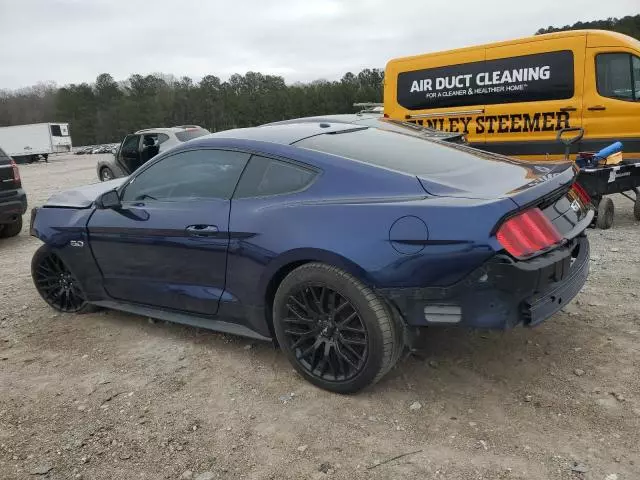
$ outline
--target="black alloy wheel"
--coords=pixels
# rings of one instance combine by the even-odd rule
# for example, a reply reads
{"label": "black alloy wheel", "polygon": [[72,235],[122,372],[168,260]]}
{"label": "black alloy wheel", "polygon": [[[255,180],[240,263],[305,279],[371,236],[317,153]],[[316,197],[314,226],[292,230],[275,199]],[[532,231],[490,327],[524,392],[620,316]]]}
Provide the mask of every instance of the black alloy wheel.
{"label": "black alloy wheel", "polygon": [[309,373],[323,380],[336,381],[350,380],[363,370],[368,354],[368,336],[366,328],[357,311],[350,301],[331,288],[325,285],[309,285],[298,289],[289,295],[286,305],[289,315],[282,320],[287,325],[284,331],[290,350],[294,351],[298,361]]}
{"label": "black alloy wheel", "polygon": [[50,306],[59,311],[69,313],[80,312],[86,309],[88,305],[84,294],[77,279],[57,254],[51,251],[44,245],[35,253],[32,263],[32,275],[36,288],[41,296]]}
{"label": "black alloy wheel", "polygon": [[295,369],[308,381],[319,387],[333,392],[345,394],[357,392],[380,380],[396,363],[404,347],[401,321],[379,295],[353,275],[335,266],[315,262],[301,265],[288,274],[278,287],[273,300],[273,327],[279,345]]}

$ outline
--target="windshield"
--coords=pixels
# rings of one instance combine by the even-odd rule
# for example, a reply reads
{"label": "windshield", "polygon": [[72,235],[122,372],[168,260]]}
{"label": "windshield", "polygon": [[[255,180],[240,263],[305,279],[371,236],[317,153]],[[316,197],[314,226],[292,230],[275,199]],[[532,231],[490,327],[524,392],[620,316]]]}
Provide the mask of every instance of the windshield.
{"label": "windshield", "polygon": [[185,142],[211,133],[207,130],[202,128],[194,128],[178,132],[176,132],[176,136],[180,142]]}

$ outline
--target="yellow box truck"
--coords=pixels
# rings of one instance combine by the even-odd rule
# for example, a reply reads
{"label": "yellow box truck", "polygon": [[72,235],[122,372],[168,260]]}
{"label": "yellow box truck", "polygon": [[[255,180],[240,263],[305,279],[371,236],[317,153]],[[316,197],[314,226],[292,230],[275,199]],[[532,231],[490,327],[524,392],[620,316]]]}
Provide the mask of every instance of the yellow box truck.
{"label": "yellow box truck", "polygon": [[464,132],[472,146],[498,153],[526,158],[555,160],[564,157],[565,146],[556,140],[557,132],[562,128],[583,127],[584,138],[572,146],[572,151],[596,151],[617,140],[623,141],[625,157],[640,157],[640,42],[630,37],[613,32],[594,30],[581,30],[555,33],[447,51],[394,59],[388,62],[385,72],[384,99],[385,116],[448,131]]}

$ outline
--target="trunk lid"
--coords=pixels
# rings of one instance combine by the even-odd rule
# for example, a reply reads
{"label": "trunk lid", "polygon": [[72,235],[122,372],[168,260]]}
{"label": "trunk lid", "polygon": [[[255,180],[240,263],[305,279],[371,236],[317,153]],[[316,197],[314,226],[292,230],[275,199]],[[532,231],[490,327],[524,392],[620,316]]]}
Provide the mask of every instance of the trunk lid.
{"label": "trunk lid", "polygon": [[[567,190],[574,181],[577,173],[571,162],[557,162],[534,163],[481,151],[468,149],[472,152],[467,162],[454,168],[431,172],[427,175],[418,175],[419,180],[425,190],[431,195],[486,199],[511,198],[520,208],[533,203],[537,200],[565,187]],[[464,154],[467,147],[457,147]]]}

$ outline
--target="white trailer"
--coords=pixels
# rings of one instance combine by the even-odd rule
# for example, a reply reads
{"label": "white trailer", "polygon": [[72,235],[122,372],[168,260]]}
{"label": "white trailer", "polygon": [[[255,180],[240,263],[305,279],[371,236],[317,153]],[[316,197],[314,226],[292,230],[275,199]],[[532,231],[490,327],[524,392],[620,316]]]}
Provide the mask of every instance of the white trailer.
{"label": "white trailer", "polygon": [[70,136],[68,123],[41,123],[37,124],[21,125],[4,127],[0,127],[0,147],[3,150],[18,163],[30,162],[37,161],[41,155],[47,162],[49,154],[58,153],[70,152],[72,148],[72,141]]}

